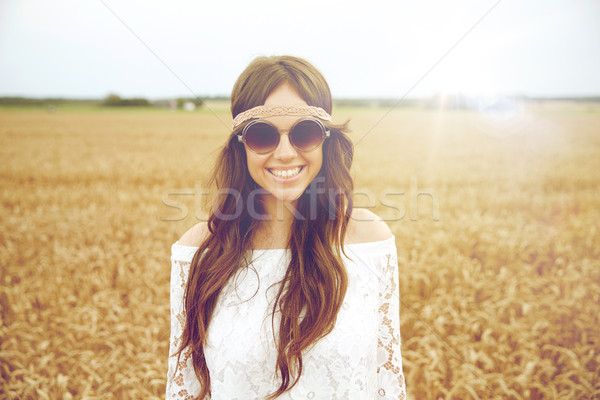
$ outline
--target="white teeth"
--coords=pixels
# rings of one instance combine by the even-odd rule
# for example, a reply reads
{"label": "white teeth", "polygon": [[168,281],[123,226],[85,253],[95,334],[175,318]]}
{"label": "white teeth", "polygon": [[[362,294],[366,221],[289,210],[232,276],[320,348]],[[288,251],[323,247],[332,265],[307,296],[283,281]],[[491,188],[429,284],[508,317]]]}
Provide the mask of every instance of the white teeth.
{"label": "white teeth", "polygon": [[288,178],[292,177],[296,175],[300,172],[301,168],[302,167],[296,167],[296,168],[285,170],[281,170],[269,169],[270,172],[274,175],[281,178]]}

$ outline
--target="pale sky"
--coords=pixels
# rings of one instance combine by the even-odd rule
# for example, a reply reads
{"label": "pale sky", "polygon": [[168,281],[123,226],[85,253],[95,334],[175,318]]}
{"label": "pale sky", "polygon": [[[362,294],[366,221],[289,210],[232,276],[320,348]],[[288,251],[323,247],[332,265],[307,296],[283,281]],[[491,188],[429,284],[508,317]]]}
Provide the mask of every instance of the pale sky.
{"label": "pale sky", "polygon": [[[256,55],[290,54],[306,58],[318,67],[329,82],[334,97],[376,97],[401,98],[416,84],[407,97],[426,97],[440,90],[459,90],[468,94],[486,92],[535,96],[579,96],[600,95],[600,0],[476,0],[429,0],[409,1],[387,0],[356,1],[327,0],[287,1],[277,0],[227,1],[178,0],[170,1],[138,0],[0,0],[0,96],[102,98],[111,92],[126,97],[142,96],[152,99],[180,96],[229,95],[235,79]],[[456,46],[429,74],[425,75],[457,41]],[[460,41],[458,40],[488,12],[487,16]]]}

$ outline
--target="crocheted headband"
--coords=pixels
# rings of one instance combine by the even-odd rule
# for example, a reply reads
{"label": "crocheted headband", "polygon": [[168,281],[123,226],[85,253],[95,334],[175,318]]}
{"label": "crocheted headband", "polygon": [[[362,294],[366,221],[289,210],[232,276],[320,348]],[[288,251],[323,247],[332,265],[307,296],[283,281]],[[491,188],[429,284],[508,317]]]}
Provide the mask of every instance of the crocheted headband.
{"label": "crocheted headband", "polygon": [[255,118],[264,118],[274,116],[290,115],[301,116],[312,116],[327,121],[331,121],[331,117],[323,108],[312,106],[270,106],[263,105],[254,107],[239,114],[233,119],[233,129],[250,119]]}

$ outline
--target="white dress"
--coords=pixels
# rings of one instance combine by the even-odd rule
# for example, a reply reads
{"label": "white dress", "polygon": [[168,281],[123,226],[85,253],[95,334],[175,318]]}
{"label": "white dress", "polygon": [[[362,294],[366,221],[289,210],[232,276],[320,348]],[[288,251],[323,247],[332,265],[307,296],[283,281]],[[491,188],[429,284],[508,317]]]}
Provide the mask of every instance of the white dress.
{"label": "white dress", "polygon": [[[277,399],[405,399],[406,395],[400,348],[398,272],[395,240],[394,236],[384,241],[345,245],[345,251],[350,259],[343,257],[348,277],[347,292],[333,331],[303,353],[303,370],[298,384]],[[276,375],[276,350],[273,337],[271,318],[272,306],[278,288],[269,286],[282,280],[290,259],[290,251],[285,249],[253,250],[250,269],[240,269],[220,294],[209,328],[205,356],[211,380],[211,400],[242,400],[263,399],[279,387],[280,379]],[[185,317],[182,301],[191,260],[198,247],[183,246],[176,243],[172,245],[170,355],[179,347]],[[193,369],[190,352],[183,352],[176,374],[177,357],[169,357],[166,399],[194,399],[199,393],[200,386]],[[276,318],[274,326],[278,330],[279,323]]]}

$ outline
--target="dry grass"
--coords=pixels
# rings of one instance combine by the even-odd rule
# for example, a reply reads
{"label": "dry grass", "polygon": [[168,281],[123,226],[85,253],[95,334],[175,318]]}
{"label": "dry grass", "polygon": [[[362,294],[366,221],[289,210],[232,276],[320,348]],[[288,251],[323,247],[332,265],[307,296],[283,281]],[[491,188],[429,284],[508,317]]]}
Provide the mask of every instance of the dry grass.
{"label": "dry grass", "polygon": [[[399,110],[391,112],[356,146],[355,187],[376,196],[375,212],[394,220],[388,222],[397,237],[401,277],[403,356],[409,393],[413,399],[526,398],[600,398],[600,229],[600,108],[595,105],[533,106],[510,118],[466,112]],[[195,220],[195,195],[171,195],[170,199],[188,206],[188,216],[175,222],[179,211],[162,203],[167,193],[189,193],[205,179],[216,149],[223,140],[227,127],[209,113],[127,112],[49,113],[0,110],[1,197],[0,254],[1,263],[0,398],[146,398],[163,397],[168,343],[170,246]],[[380,119],[385,109],[337,111],[338,120],[351,115],[355,141]],[[397,210],[379,204],[383,191],[405,194],[386,197]],[[356,201],[367,206],[364,195]]]}

